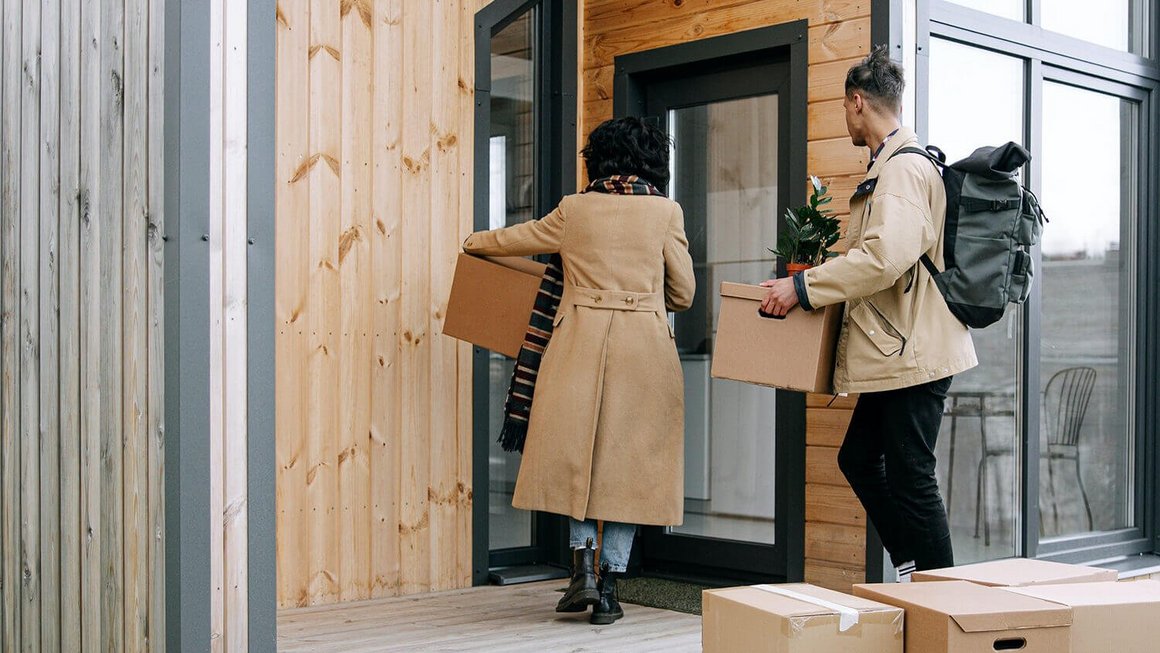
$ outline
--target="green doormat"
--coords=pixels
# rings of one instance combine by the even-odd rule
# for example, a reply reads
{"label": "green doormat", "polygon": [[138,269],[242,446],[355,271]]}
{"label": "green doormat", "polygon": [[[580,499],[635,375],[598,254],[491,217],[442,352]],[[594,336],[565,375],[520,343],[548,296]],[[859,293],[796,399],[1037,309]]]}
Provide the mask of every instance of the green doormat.
{"label": "green doormat", "polygon": [[639,577],[618,580],[618,598],[622,602],[697,615],[701,615],[701,592],[710,586],[648,577]]}

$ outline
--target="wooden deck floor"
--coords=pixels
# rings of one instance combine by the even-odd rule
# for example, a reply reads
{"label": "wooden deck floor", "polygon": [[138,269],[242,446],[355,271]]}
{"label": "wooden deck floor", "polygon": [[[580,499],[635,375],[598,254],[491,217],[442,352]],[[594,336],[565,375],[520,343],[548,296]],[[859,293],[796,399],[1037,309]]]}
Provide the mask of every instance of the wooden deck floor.
{"label": "wooden deck floor", "polygon": [[280,653],[360,653],[396,651],[488,651],[492,653],[539,652],[700,651],[701,623],[699,616],[625,604],[625,617],[612,626],[592,626],[587,621],[587,616],[559,614],[553,611],[562,580],[506,587],[488,587],[311,608],[282,610],[277,620]]}

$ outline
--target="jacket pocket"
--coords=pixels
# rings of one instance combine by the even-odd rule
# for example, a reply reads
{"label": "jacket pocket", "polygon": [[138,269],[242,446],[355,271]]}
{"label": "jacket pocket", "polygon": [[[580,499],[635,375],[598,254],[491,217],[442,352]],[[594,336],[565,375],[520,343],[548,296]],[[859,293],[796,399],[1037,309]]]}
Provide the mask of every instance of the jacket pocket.
{"label": "jacket pocket", "polygon": [[670,339],[675,339],[675,332],[672,323],[668,317],[667,314],[659,311],[654,313],[658,318],[664,325],[667,330]]}
{"label": "jacket pocket", "polygon": [[902,355],[906,344],[906,338],[884,317],[880,311],[867,300],[862,300],[850,312],[850,318],[884,356]]}

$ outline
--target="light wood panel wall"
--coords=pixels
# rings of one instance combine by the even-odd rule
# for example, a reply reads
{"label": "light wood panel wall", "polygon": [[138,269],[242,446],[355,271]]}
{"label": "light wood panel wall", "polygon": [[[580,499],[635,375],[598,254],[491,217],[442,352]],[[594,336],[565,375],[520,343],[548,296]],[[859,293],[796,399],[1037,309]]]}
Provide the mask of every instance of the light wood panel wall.
{"label": "light wood panel wall", "polygon": [[248,3],[235,0],[210,0],[209,224],[208,230],[210,415],[209,424],[211,481],[210,488],[210,650],[215,653],[248,651],[248,602],[247,401],[248,366],[247,343],[247,120]]}
{"label": "light wood panel wall", "polygon": [[148,651],[164,641],[163,388],[163,174],[162,155],[164,2],[157,0],[4,2],[0,118],[0,440],[0,651]]}
{"label": "light wood panel wall", "polygon": [[[870,51],[870,0],[585,0],[583,12],[582,67],[580,96],[582,100],[582,137],[600,122],[612,117],[613,63],[618,55],[803,19],[809,20],[809,121],[804,127],[808,134],[808,173],[822,177],[835,191],[834,206],[845,222],[849,195],[864,175],[868,152],[852,146],[846,133],[841,103],[846,71]],[[841,399],[829,406],[830,397],[810,397],[807,416],[806,525],[806,581],[845,591],[865,577],[865,514],[836,467],[836,455],[854,400]]]}
{"label": "light wood panel wall", "polygon": [[485,3],[478,0],[279,0],[277,14],[277,279],[278,605],[303,606],[468,586],[471,574],[471,348],[440,335],[455,258],[472,225],[472,129],[474,117],[474,13]]}

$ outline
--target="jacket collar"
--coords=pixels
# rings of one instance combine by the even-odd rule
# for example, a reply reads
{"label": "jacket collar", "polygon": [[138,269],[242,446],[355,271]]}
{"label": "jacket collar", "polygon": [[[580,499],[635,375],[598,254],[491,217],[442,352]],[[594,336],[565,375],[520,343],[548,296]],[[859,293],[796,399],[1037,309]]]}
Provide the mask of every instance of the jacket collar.
{"label": "jacket collar", "polygon": [[867,173],[865,180],[876,179],[880,173],[881,168],[890,157],[901,148],[917,144],[917,137],[914,131],[907,127],[900,127],[894,135],[886,141],[885,145],[880,153]]}

